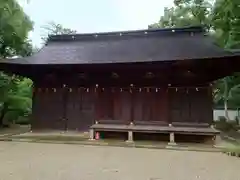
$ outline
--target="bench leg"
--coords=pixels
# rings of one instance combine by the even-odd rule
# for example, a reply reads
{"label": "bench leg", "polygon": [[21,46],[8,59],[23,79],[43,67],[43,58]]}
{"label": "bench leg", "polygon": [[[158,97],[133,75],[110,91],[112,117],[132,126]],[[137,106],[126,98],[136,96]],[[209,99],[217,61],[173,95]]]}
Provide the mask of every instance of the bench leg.
{"label": "bench leg", "polygon": [[133,132],[132,131],[128,131],[128,138],[127,142],[133,142]]}
{"label": "bench leg", "polygon": [[215,135],[214,140],[213,138],[213,143],[214,147],[218,147],[219,146],[221,142],[221,138],[220,135]]}
{"label": "bench leg", "polygon": [[90,129],[89,132],[90,140],[95,140],[94,135],[94,129]]}
{"label": "bench leg", "polygon": [[169,141],[168,145],[176,145],[175,139],[175,135],[172,131],[170,134],[170,143]]}

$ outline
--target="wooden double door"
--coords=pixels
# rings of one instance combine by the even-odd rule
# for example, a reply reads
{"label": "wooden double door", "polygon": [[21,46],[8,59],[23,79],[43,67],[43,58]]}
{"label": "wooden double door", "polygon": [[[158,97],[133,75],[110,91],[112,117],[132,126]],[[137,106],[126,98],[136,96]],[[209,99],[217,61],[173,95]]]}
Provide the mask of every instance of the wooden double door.
{"label": "wooden double door", "polygon": [[94,119],[94,96],[93,92],[88,89],[74,89],[60,88],[58,89],[49,89],[39,90],[34,93],[33,105],[32,124],[32,129],[41,129],[62,130],[68,130],[87,131],[93,123]]}
{"label": "wooden double door", "polygon": [[81,88],[77,89],[73,89],[67,92],[65,96],[66,100],[66,108],[65,106],[66,112],[65,111],[66,120],[66,127],[68,130],[87,131],[88,131],[90,126],[94,123],[94,92],[87,88]]}
{"label": "wooden double door", "polygon": [[169,90],[170,104],[170,121],[172,122],[187,123],[209,123],[211,122],[213,118],[212,107],[212,98],[211,93],[208,88],[204,88],[196,89],[195,88],[187,89],[181,88],[183,89],[173,89]]}

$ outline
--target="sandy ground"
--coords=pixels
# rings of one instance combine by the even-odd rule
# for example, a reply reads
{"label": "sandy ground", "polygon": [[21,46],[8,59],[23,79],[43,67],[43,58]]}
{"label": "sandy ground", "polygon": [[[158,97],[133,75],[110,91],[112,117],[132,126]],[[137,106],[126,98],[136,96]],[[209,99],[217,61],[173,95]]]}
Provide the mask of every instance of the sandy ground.
{"label": "sandy ground", "polygon": [[240,159],[235,157],[230,157],[220,153],[193,152],[149,149],[131,148],[109,147],[72,145],[56,144],[27,143],[5,142],[0,142],[0,180],[192,180],[196,179],[207,180],[240,180],[239,170],[240,166]]}

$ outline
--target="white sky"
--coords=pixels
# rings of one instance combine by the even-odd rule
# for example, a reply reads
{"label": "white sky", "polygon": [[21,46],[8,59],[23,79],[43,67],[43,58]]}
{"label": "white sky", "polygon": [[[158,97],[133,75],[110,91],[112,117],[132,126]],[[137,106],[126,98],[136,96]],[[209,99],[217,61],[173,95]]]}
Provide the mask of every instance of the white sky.
{"label": "white sky", "polygon": [[172,5],[173,0],[30,0],[27,4],[27,0],[19,0],[20,4],[23,6],[24,10],[30,17],[33,22],[34,20],[34,31],[30,35],[30,37],[33,41],[34,45],[40,46],[41,42],[41,37],[44,33],[42,27],[51,21],[61,24],[65,27],[70,28],[76,30],[80,33],[102,32],[107,31],[116,31],[127,30],[144,29],[148,27],[148,25],[158,21],[163,13],[164,7],[168,7]]}

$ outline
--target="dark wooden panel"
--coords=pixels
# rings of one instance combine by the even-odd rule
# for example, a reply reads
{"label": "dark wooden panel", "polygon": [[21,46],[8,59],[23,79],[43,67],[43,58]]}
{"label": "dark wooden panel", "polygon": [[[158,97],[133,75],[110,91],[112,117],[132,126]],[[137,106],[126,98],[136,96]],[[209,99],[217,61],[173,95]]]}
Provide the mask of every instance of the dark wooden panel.
{"label": "dark wooden panel", "polygon": [[131,121],[131,101],[132,95],[129,91],[129,90],[118,88],[99,88],[97,92],[96,107],[96,116],[98,121],[103,122],[107,120],[108,122],[108,120],[126,123]]}
{"label": "dark wooden panel", "polygon": [[140,121],[147,122],[158,122],[156,121],[168,123],[168,97],[167,93],[165,89],[148,88],[147,88],[140,89],[135,89],[133,96],[133,120],[139,123]]}
{"label": "dark wooden panel", "polygon": [[196,89],[198,90],[193,89],[191,92],[191,120],[192,118],[195,122],[202,123],[209,123],[212,121],[213,115],[211,103],[211,93],[210,93],[208,88],[207,88]]}
{"label": "dark wooden panel", "polygon": [[112,90],[113,104],[113,119],[127,123],[131,121],[131,117],[132,99],[132,94],[128,89],[124,89],[118,88],[113,91]]}
{"label": "dark wooden panel", "polygon": [[173,122],[188,122],[190,117],[190,113],[189,108],[190,108],[189,99],[189,93],[186,89],[182,88],[170,88],[168,91],[170,99],[170,107],[169,105],[170,111],[170,121]]}
{"label": "dark wooden panel", "polygon": [[133,119],[134,123],[138,121],[144,121],[143,118],[143,94],[145,94],[136,90],[134,90],[133,93]]}
{"label": "dark wooden panel", "polygon": [[120,119],[126,121],[124,122],[128,122],[132,121],[131,113],[132,103],[131,101],[132,97],[132,93],[129,92],[129,90],[123,90],[123,91],[119,93],[120,105],[121,111],[121,115]]}
{"label": "dark wooden panel", "polygon": [[180,88],[176,89],[176,88],[169,89],[170,103],[170,118],[171,122],[176,122],[183,123],[187,122],[196,123],[210,123],[212,120],[212,99],[211,94],[209,91],[208,87],[204,88]]}
{"label": "dark wooden panel", "polygon": [[96,101],[97,118],[99,120],[109,120],[114,119],[113,114],[113,107],[114,103],[113,98],[113,93],[110,88],[98,88],[97,93],[97,103]]}
{"label": "dark wooden panel", "polygon": [[94,91],[88,88],[82,89],[84,88],[80,89],[74,88],[67,92],[67,104],[66,108],[67,116],[67,129],[71,130],[86,131],[87,131],[94,121]]}
{"label": "dark wooden panel", "polygon": [[65,122],[63,118],[64,107],[63,106],[63,90],[61,89],[56,89],[55,93],[53,89],[36,89],[34,95],[33,109],[32,122],[32,128],[35,129],[48,129],[63,130]]}
{"label": "dark wooden panel", "polygon": [[152,121],[157,121],[166,122],[167,124],[168,120],[168,94],[165,88],[160,88],[162,89],[153,89],[151,93],[152,95],[152,102],[151,106],[152,110]]}

